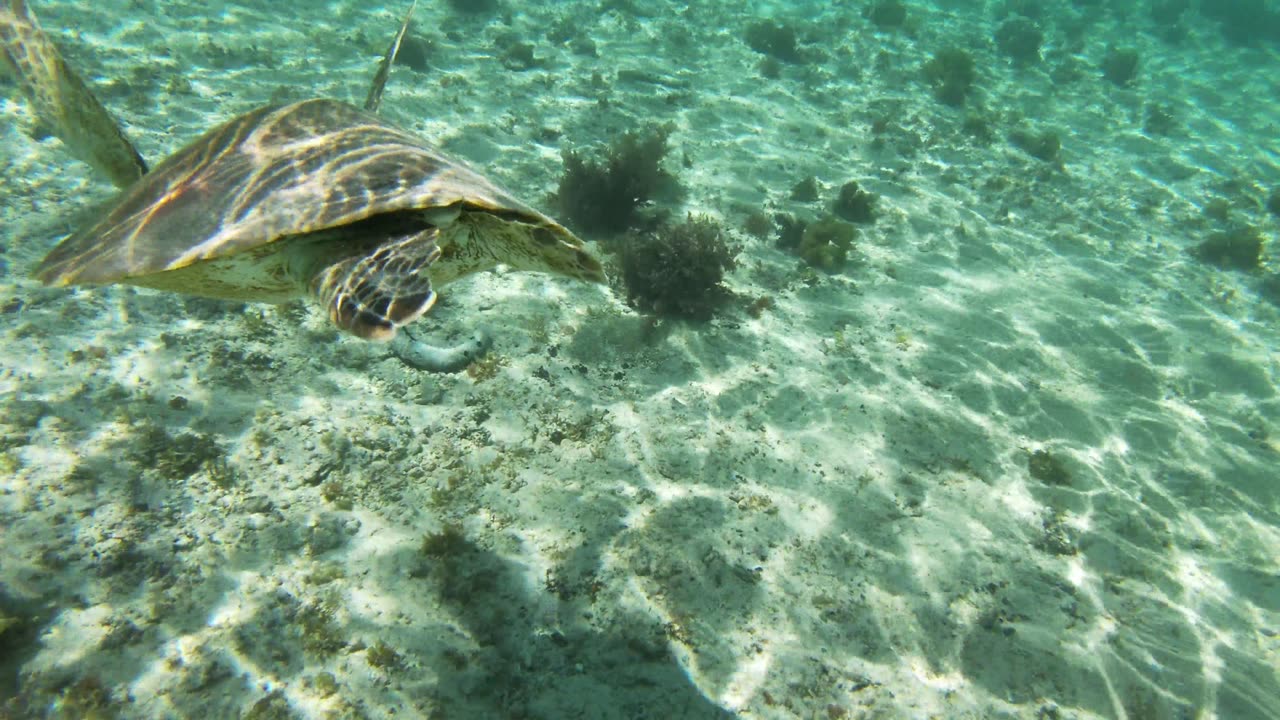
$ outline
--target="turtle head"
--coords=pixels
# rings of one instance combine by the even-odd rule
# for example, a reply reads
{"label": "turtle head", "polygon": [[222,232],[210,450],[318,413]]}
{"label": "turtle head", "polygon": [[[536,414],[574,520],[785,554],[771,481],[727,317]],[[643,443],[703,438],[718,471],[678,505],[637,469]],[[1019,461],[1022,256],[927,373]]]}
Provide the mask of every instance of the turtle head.
{"label": "turtle head", "polygon": [[516,270],[552,273],[594,283],[608,283],[601,263],[586,250],[582,241],[564,227],[540,214],[519,212],[498,212],[488,209],[477,210],[465,209],[451,222],[441,225],[441,258],[431,271],[437,286],[458,278],[502,263]]}
{"label": "turtle head", "polygon": [[600,262],[586,250],[582,241],[564,227],[554,222],[549,222],[533,226],[528,232],[530,243],[538,250],[533,259],[537,266],[522,267],[519,269],[550,272],[592,283],[607,284],[607,278]]}

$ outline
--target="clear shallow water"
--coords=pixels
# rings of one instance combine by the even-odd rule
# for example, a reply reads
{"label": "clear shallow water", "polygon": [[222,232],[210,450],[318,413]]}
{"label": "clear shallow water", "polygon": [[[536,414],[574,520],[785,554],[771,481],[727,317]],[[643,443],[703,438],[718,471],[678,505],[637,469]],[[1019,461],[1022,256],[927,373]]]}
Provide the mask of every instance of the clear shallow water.
{"label": "clear shallow water", "polygon": [[[552,214],[565,149],[599,149],[625,130],[670,124],[667,167],[684,191],[656,196],[649,212],[709,214],[740,250],[713,321],[648,320],[625,303],[629,288],[598,289],[530,274],[497,273],[450,286],[423,326],[445,340],[483,324],[496,335],[492,360],[467,375],[412,372],[378,346],[337,336],[317,309],[225,304],[125,288],[46,290],[27,277],[42,255],[112,193],[53,138],[36,139],[26,102],[14,91],[3,107],[3,473],[0,489],[4,689],[11,715],[154,717],[278,712],[281,716],[642,717],[1278,717],[1277,439],[1276,187],[1273,6],[1236,21],[1232,6],[1116,3],[908,3],[901,26],[860,6],[693,4],[510,4],[496,14],[463,15],[442,4],[418,9],[427,65],[394,72],[383,115],[466,159]],[[39,17],[149,158],[163,157],[219,121],[266,102],[322,95],[358,103],[402,8],[329,4],[300,18],[268,5],[40,4]],[[850,179],[876,196],[874,221],[858,225],[847,263],[835,273],[812,267],[780,238],[779,214],[819,223]],[[1236,269],[1198,246],[1216,237],[1250,238],[1263,241],[1258,267]],[[953,46],[973,59],[973,79],[959,103],[929,62]],[[621,239],[581,232],[618,277]],[[1136,73],[1124,83],[1106,77],[1125,49],[1137,51]],[[520,41],[534,44],[532,64],[508,55]],[[794,190],[813,176],[816,200]]]}

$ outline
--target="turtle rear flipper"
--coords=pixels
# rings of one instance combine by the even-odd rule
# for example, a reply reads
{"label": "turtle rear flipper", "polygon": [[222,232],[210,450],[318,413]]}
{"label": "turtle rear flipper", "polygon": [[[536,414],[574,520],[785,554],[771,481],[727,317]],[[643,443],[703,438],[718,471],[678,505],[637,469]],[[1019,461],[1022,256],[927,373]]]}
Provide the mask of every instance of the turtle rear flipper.
{"label": "turtle rear flipper", "polygon": [[360,338],[374,340],[389,340],[394,337],[398,329],[418,318],[430,309],[436,298],[426,269],[441,256],[441,251],[437,244],[438,228],[430,228],[384,243],[368,254],[349,257],[320,270],[310,284],[311,292],[328,311],[331,321],[340,328]]}
{"label": "turtle rear flipper", "polygon": [[7,4],[0,4],[0,66],[13,76],[28,98],[39,121],[62,140],[73,154],[107,176],[119,187],[127,187],[146,173],[146,164],[114,119],[79,76],[65,61],[51,40],[44,32],[24,0],[8,0]]}

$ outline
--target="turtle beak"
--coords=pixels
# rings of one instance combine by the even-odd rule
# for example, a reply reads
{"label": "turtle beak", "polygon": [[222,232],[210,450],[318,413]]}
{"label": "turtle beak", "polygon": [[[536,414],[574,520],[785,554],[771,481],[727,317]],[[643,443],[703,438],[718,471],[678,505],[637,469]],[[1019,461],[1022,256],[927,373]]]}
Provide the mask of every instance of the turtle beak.
{"label": "turtle beak", "polygon": [[608,285],[608,279],[600,262],[581,247],[574,247],[573,252],[573,265],[565,274],[587,282]]}
{"label": "turtle beak", "polygon": [[585,249],[584,242],[567,229],[557,224],[551,223],[537,227],[534,231],[534,240],[544,247],[543,256],[551,272],[587,282],[607,285],[608,280],[601,263]]}

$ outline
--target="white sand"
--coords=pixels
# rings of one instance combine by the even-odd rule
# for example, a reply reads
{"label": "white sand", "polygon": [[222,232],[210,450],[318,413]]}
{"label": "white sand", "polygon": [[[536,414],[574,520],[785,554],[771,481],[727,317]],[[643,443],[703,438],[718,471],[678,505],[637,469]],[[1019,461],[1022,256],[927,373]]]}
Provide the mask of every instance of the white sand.
{"label": "white sand", "polygon": [[[589,145],[646,122],[673,122],[671,165],[690,194],[684,207],[738,226],[752,209],[818,214],[787,198],[794,182],[816,174],[828,198],[849,178],[880,195],[880,219],[860,234],[856,262],[834,277],[802,271],[793,256],[749,236],[729,285],[742,299],[709,325],[665,323],[655,333],[611,291],[528,274],[494,273],[456,284],[421,326],[440,339],[490,327],[499,361],[492,378],[416,374],[376,345],[339,336],[312,307],[241,307],[126,288],[47,290],[27,277],[42,255],[110,190],[52,140],[31,141],[29,110],[15,95],[0,105],[3,342],[0,351],[0,607],[13,622],[0,636],[0,687],[16,710],[84,718],[95,703],[128,718],[234,717],[259,703],[257,717],[292,717],[607,718],[1280,718],[1280,308],[1256,296],[1257,276],[1211,269],[1186,253],[1217,227],[1199,208],[1217,196],[1276,243],[1276,222],[1256,203],[1279,183],[1273,51],[1226,49],[1213,27],[1196,27],[1178,52],[1152,38],[1145,14],[1086,26],[1080,81],[1056,87],[1047,71],[1065,56],[1051,41],[1043,66],[1017,71],[985,45],[994,25],[914,9],[915,30],[878,34],[861,18],[842,24],[808,11],[793,16],[829,58],[762,79],[732,3],[661,3],[645,18],[571,1],[511,16],[512,26],[454,19],[439,3],[424,3],[417,20],[438,43],[430,74],[395,71],[384,114],[476,163],[538,205],[556,185],[561,147]],[[321,94],[357,102],[401,10],[337,2],[301,18],[266,1],[216,11],[206,2],[47,1],[36,9],[151,159],[162,157],[215,122],[270,100]],[[917,68],[940,46],[978,41],[979,94],[997,138],[984,146],[961,131],[962,113],[935,103]],[[1109,41],[1136,44],[1144,60],[1134,89],[1113,88],[1094,70]],[[1031,159],[1003,139],[1020,121],[1062,133],[1062,168]],[[531,38],[546,65],[522,73],[502,69],[491,40],[508,29]],[[599,58],[576,55],[542,37],[563,16],[597,40]],[[1180,128],[1167,138],[1141,133],[1144,105],[1169,105]],[[208,455],[211,440],[224,457],[186,474],[167,434]],[[1060,485],[1032,477],[1028,459],[1039,450],[1059,459],[1070,478]],[[627,67],[669,80],[592,88]],[[744,308],[762,294],[775,304],[757,319]]]}

